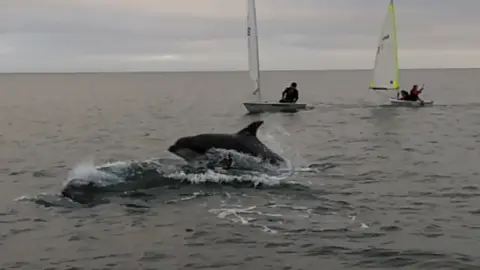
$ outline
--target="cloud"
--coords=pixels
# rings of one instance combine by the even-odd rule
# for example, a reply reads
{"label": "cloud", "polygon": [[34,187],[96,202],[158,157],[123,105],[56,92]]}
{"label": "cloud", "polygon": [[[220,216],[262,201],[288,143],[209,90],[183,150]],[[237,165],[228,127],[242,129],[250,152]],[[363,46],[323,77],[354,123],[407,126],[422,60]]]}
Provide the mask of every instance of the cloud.
{"label": "cloud", "polygon": [[[224,69],[247,70],[247,52],[245,32],[246,0],[83,0],[64,1],[60,0],[3,0],[0,9],[0,72],[163,70],[213,70]],[[387,0],[262,0],[257,2],[261,69],[351,69],[372,67],[376,44],[387,7]],[[480,19],[476,12],[480,7],[480,0],[462,0],[461,6],[458,1],[444,0],[401,0],[396,4],[400,57],[400,66],[404,68],[431,67],[478,67],[480,36],[476,34]]]}

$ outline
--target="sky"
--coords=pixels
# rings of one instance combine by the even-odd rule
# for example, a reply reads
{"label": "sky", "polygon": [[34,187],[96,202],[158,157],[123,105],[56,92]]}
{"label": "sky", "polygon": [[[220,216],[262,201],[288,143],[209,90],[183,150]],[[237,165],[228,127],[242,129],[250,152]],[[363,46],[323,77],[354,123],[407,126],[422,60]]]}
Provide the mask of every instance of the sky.
{"label": "sky", "polygon": [[[180,71],[203,70],[247,70],[246,9],[246,0],[0,0],[0,72],[91,72],[122,71]],[[262,70],[372,69],[381,26],[387,10],[388,0],[257,0],[257,17],[259,30],[260,65]],[[449,68],[480,67],[479,0],[396,0],[396,10],[400,68]]]}

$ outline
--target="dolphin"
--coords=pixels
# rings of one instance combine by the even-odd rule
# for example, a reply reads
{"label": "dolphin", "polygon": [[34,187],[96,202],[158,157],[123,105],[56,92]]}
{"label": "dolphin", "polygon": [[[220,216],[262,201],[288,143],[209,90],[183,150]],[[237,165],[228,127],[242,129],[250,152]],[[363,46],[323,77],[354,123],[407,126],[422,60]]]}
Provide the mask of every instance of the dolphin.
{"label": "dolphin", "polygon": [[257,137],[257,130],[265,121],[255,121],[239,131],[232,134],[202,134],[184,137],[179,138],[175,143],[168,148],[168,151],[182,158],[188,162],[195,160],[205,155],[208,150],[213,149],[217,149],[234,150],[240,153],[247,154],[255,157],[260,158],[264,161],[276,166],[285,163],[285,159],[272,151],[263,144]]}

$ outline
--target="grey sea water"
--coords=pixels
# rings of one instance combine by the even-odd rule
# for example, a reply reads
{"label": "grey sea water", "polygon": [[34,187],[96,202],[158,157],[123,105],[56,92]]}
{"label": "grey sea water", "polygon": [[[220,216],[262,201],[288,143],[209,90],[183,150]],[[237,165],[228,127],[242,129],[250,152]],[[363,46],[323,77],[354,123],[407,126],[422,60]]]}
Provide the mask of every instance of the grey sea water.
{"label": "grey sea water", "polygon": [[[392,108],[385,105],[386,97],[367,90],[370,71],[281,71],[263,73],[264,96],[277,101],[284,87],[293,80],[299,84],[300,100],[314,104],[314,110],[290,114],[247,115],[241,102],[251,97],[251,85],[246,72],[66,74],[4,74],[0,79],[0,269],[409,269],[478,269],[480,265],[480,188],[479,182],[480,98],[479,69],[461,69],[457,70],[401,70],[401,83],[407,89],[414,83],[427,85],[423,98],[435,100],[436,106],[421,108]],[[258,118],[265,121],[259,132],[260,140],[292,162],[294,171],[285,175],[234,175],[218,172],[184,172],[177,166],[182,162],[165,151],[178,137],[205,132],[235,132]],[[134,182],[149,177],[149,185],[121,187],[91,204],[75,203],[59,196],[65,181],[74,179],[115,186],[129,177]],[[109,170],[107,177],[94,166],[103,166]],[[130,169],[139,173],[132,176],[125,176]]]}

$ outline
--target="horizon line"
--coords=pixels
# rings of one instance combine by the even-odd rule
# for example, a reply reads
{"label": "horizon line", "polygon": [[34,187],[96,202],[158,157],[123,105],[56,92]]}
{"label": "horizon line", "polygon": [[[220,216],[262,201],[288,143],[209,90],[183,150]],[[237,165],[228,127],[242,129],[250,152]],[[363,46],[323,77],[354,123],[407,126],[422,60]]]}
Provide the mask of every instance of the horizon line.
{"label": "horizon line", "polygon": [[[248,72],[248,70],[230,69],[217,70],[211,69],[213,70],[140,70],[126,71],[128,70],[120,71],[22,71],[4,72],[0,72],[0,75],[25,74],[99,74],[116,73],[114,74],[123,73],[190,73],[213,72]],[[374,69],[370,68],[369,69],[363,68],[356,68],[354,69],[276,69],[262,70],[259,72],[280,72],[303,71],[370,71]],[[480,69],[480,67],[449,67],[447,68],[401,68],[398,70],[453,70],[476,69]]]}

